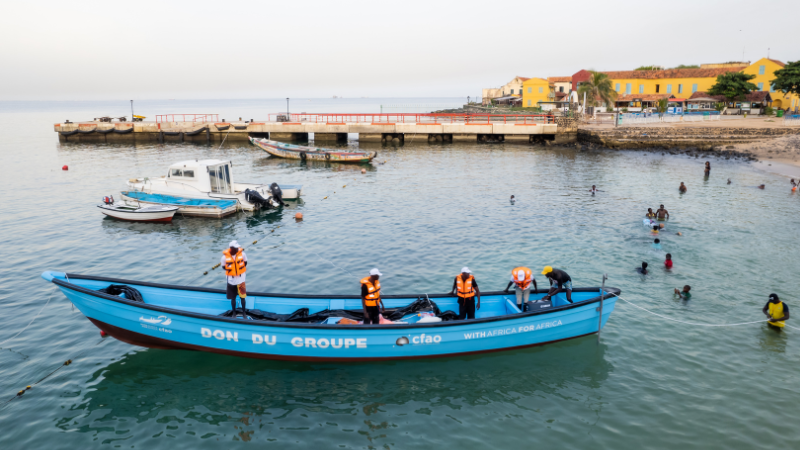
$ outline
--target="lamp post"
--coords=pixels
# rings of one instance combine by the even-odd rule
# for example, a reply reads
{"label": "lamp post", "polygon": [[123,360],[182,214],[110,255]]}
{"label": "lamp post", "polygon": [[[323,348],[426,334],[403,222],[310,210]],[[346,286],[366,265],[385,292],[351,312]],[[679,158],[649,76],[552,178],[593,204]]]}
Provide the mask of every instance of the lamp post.
{"label": "lamp post", "polygon": [[287,98],[286,97],[287,107],[287,117],[289,114],[289,100],[291,99]]}
{"label": "lamp post", "polygon": [[130,100],[131,106],[131,122],[135,121],[134,120],[134,113],[133,104],[133,100]]}

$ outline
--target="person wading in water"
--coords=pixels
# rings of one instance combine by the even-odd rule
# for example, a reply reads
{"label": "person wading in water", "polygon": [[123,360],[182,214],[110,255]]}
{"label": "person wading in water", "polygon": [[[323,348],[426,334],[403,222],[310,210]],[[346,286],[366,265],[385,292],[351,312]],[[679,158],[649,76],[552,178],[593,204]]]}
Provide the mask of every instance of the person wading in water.
{"label": "person wading in water", "polygon": [[656,212],[657,220],[661,220],[661,221],[669,219],[669,212],[665,209],[663,203],[658,210]]}
{"label": "person wading in water", "polygon": [[761,311],[767,316],[769,320],[767,323],[770,327],[780,331],[785,325],[785,321],[790,318],[789,307],[779,299],[778,295],[773,293],[769,295],[769,299]]}

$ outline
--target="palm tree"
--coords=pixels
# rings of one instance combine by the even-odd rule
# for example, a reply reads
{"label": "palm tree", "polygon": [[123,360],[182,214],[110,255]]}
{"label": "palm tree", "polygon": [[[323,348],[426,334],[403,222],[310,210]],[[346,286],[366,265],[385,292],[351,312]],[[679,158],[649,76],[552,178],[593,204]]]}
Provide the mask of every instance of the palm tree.
{"label": "palm tree", "polygon": [[617,93],[613,88],[612,82],[608,75],[599,72],[591,71],[591,75],[588,81],[581,83],[578,89],[579,98],[586,94],[588,106],[597,106],[601,102],[612,106],[617,97]]}

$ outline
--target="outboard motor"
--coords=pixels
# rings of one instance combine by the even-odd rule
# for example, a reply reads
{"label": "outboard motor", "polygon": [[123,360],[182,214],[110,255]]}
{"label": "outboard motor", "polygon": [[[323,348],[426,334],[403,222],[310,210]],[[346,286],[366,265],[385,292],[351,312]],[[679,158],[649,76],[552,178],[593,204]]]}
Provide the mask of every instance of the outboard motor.
{"label": "outboard motor", "polygon": [[104,204],[111,205],[115,204],[114,203],[114,200],[113,195],[111,196],[104,196],[102,200],[103,200]]}
{"label": "outboard motor", "polygon": [[270,185],[270,189],[273,199],[275,200],[282,206],[286,206],[282,199],[282,191],[278,184],[274,182]]}
{"label": "outboard motor", "polygon": [[271,195],[267,200],[258,192],[252,189],[245,189],[245,198],[247,201],[256,205],[260,208],[269,209],[273,208],[273,203]]}

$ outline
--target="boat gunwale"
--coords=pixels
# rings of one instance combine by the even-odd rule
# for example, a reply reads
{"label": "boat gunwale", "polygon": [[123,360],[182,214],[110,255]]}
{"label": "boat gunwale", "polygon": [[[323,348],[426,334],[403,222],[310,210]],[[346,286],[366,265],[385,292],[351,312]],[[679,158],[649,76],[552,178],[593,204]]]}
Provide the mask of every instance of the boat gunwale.
{"label": "boat gunwale", "polygon": [[[324,150],[320,150],[319,148],[300,146],[292,144],[286,144],[278,143],[282,145],[268,143],[276,141],[269,141],[271,140],[251,138],[256,145],[269,147],[273,149],[296,154],[304,153],[314,155],[318,155],[323,156],[329,154],[333,154],[347,156],[357,156],[365,158],[373,158],[377,156],[377,152],[371,151],[358,152],[354,151],[337,151],[332,149]],[[286,148],[287,145],[296,147],[299,149]],[[341,161],[330,161],[333,162],[343,162]]]}
{"label": "boat gunwale", "polygon": [[[170,205],[165,205],[168,210],[154,211],[142,211],[150,206],[141,207],[137,209],[127,210],[122,210],[112,207],[114,205],[97,205],[98,208],[106,210],[124,213],[150,214],[160,214],[173,211],[177,212],[180,208],[178,206]],[[121,207],[127,207],[129,206],[118,206]],[[136,207],[128,207],[130,208],[134,208]]]}
{"label": "boat gunwale", "polygon": [[[114,296],[90,289],[53,277],[51,282],[59,286],[101,298],[140,308],[206,320],[232,323],[242,325],[271,326],[316,329],[320,328],[345,329],[388,329],[429,328],[468,325],[510,320],[568,310],[601,301],[601,295],[583,301],[569,304],[542,311],[533,311],[489,317],[472,319],[467,321],[448,321],[420,324],[359,324],[355,325],[321,324],[268,321],[244,321],[238,319],[179,310],[141,302],[132,301],[118,296]],[[65,273],[66,278],[82,279],[134,285],[164,289],[225,294],[225,290],[208,288],[171,285],[114,278]],[[275,294],[252,292],[247,296],[317,299],[357,299],[361,297],[350,295],[319,295]],[[620,288],[606,287],[602,299],[617,297],[621,291]],[[386,299],[393,298],[420,298],[420,295],[387,295],[382,297]],[[599,291],[600,287],[573,288],[573,292],[586,292]],[[426,298],[449,298],[454,296],[448,294],[425,294]],[[482,296],[504,295],[504,291],[482,292]],[[550,290],[532,290],[531,293],[544,293]]]}

